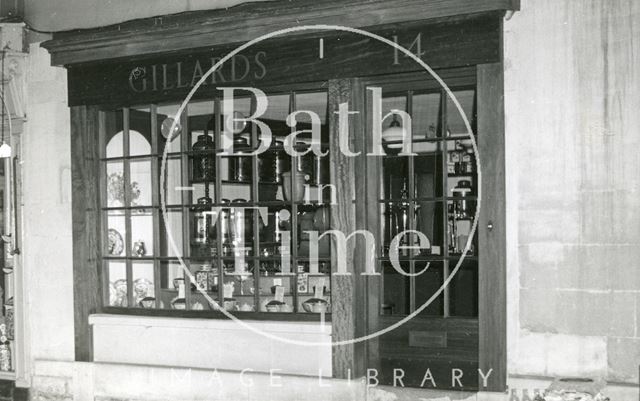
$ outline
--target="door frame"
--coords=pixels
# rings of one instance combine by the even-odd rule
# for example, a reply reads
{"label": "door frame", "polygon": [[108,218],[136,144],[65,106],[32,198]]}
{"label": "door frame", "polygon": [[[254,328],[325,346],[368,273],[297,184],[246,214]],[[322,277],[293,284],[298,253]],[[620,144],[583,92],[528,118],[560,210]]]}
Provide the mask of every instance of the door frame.
{"label": "door frame", "polygon": [[[478,377],[478,390],[483,391],[506,391],[507,366],[506,283],[506,239],[504,107],[503,62],[497,62],[469,67],[475,69],[477,105],[477,134],[482,178],[481,185],[481,207],[478,219],[477,233],[479,243],[491,245],[479,247],[478,298],[478,368],[483,372]],[[380,302],[375,291],[370,290],[376,282],[367,277],[363,287],[356,291],[362,295],[355,310],[365,312],[356,316],[356,327],[369,328],[376,319]],[[369,206],[370,199],[376,199],[376,188],[361,182],[356,178],[356,199],[364,199],[367,203],[365,207],[357,209],[356,228],[377,227],[377,209]],[[363,356],[366,368],[379,369],[378,338],[367,340]],[[365,125],[360,121],[354,140],[356,150],[367,150],[364,135],[366,131]],[[356,271],[363,271],[365,264],[375,262],[367,260],[362,248],[358,247],[354,256]],[[366,88],[380,79],[366,80],[362,79],[354,91],[360,92],[360,97],[366,96]],[[365,156],[356,158],[356,166],[369,172],[371,167]],[[453,69],[451,75],[448,71],[438,72],[445,82],[458,80],[457,75]],[[388,80],[407,81],[405,74],[396,74]],[[363,98],[363,111],[369,108]],[[364,182],[369,174],[364,174]]]}

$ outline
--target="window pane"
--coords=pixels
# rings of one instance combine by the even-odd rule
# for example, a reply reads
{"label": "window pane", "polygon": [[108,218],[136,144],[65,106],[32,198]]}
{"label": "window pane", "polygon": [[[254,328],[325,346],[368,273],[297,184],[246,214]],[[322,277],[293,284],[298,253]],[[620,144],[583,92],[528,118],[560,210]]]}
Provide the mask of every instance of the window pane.
{"label": "window pane", "polygon": [[[184,191],[182,188],[182,177],[181,158],[172,157],[166,159],[166,174],[164,174],[165,202],[166,205],[178,205],[182,204],[182,198]],[[161,169],[161,160],[159,166]],[[160,185],[162,185],[162,181],[160,181]],[[161,180],[163,176],[161,173]]]}
{"label": "window pane", "polygon": [[[240,148],[243,146],[247,146],[251,141],[251,127],[245,122],[238,121],[240,122],[234,122],[233,126],[235,131],[234,138],[238,142],[234,142],[234,147]],[[234,96],[234,105],[232,117],[239,118],[245,118],[251,116],[251,98],[247,97],[236,97],[236,93]],[[223,115],[223,119],[220,122],[220,131],[225,133],[226,129],[225,123],[227,117]],[[220,102],[221,112],[222,113],[226,112],[222,108],[224,103]],[[238,93],[242,95],[242,92]]]}
{"label": "window pane", "polygon": [[160,293],[156,295],[157,301],[157,307],[164,309],[172,309],[171,301],[175,299],[178,295],[179,285],[184,283],[183,274],[183,270],[178,262],[160,262]]}
{"label": "window pane", "polygon": [[[316,92],[312,93],[296,93],[296,110],[304,110],[314,112],[319,118],[320,127],[318,127],[322,142],[328,143],[327,106],[328,108],[328,97],[326,92]],[[297,125],[296,126],[296,130],[307,130],[312,129],[311,122],[312,122],[310,114],[305,113],[301,113],[296,116]],[[298,135],[297,138],[310,138],[310,134]],[[307,139],[303,142],[309,143]]]}
{"label": "window pane", "polygon": [[125,217],[123,212],[119,211],[109,211],[107,217],[107,229],[106,255],[111,256],[118,256],[122,257],[126,256],[125,246],[126,232]]}
{"label": "window pane", "polygon": [[322,314],[331,312],[331,278],[330,276],[331,268],[329,260],[322,260],[315,266],[307,262],[302,262],[298,264],[298,274],[296,278],[296,288],[298,295],[298,312]]}
{"label": "window pane", "polygon": [[131,254],[134,257],[146,257],[154,255],[154,243],[153,216],[151,210],[132,210],[131,215],[131,239],[132,243],[130,244]]}
{"label": "window pane", "polygon": [[[159,132],[155,134],[159,137],[158,146],[158,153],[162,155],[165,151],[165,146],[167,152],[170,153],[179,152],[181,148],[181,136],[183,128],[180,120],[174,125],[175,118],[179,107],[179,105],[161,105],[156,108],[157,118],[157,128]],[[172,126],[175,128],[171,131]]]}
{"label": "window pane", "polygon": [[266,257],[272,257],[281,255],[283,253],[291,254],[291,223],[292,221],[290,209],[279,206],[268,208],[267,221],[259,223],[259,239],[260,243],[259,256]]}
{"label": "window pane", "polygon": [[252,271],[249,267],[249,263],[245,262],[245,265],[238,269],[239,274],[236,275],[235,262],[230,260],[224,262],[223,293],[223,305],[224,309],[230,312],[235,311],[251,311],[255,310],[254,296],[255,290],[255,282]]}
{"label": "window pane", "polygon": [[143,155],[147,155],[152,153],[151,145],[152,141],[151,124],[151,114],[149,108],[133,108],[129,110],[129,154],[132,156]]}
{"label": "window pane", "polygon": [[106,162],[106,180],[107,198],[106,207],[121,207],[125,206],[124,179],[124,166],[123,162]]}
{"label": "window pane", "polygon": [[155,307],[156,304],[154,282],[155,283],[153,262],[136,262],[132,264],[133,289],[134,295],[135,307],[141,307],[146,308]]}
{"label": "window pane", "polygon": [[262,262],[260,267],[261,269],[259,288],[260,312],[281,312],[290,313],[294,311],[293,296],[295,289],[295,276],[277,276],[276,273],[280,272],[281,266],[279,261]]}
{"label": "window pane", "polygon": [[126,267],[124,262],[107,261],[107,282],[109,283],[108,302],[109,306],[125,307],[128,306],[127,290]]}
{"label": "window pane", "polygon": [[170,257],[185,256],[183,249],[183,213],[179,210],[167,210],[166,214],[163,214],[164,218],[161,218],[160,225],[160,252],[160,256],[166,256]]}
{"label": "window pane", "polygon": [[198,286],[192,293],[196,295],[200,294],[200,289],[205,292],[214,299],[216,299],[218,295],[219,270],[216,263],[212,263],[211,260],[193,260],[192,258],[190,265],[190,270],[195,279]]}
{"label": "window pane", "polygon": [[284,94],[282,95],[271,95],[267,97],[268,102],[267,111],[259,118],[269,125],[274,137],[283,137],[287,135],[291,132],[291,128],[286,125],[286,119],[289,113],[290,105],[290,94]]}
{"label": "window pane", "polygon": [[146,155],[151,154],[151,144],[147,138],[139,132],[135,130],[129,130],[129,138],[130,146],[129,151],[131,156]]}
{"label": "window pane", "polygon": [[188,126],[190,134],[190,145],[193,151],[193,146],[198,140],[200,136],[207,134],[216,145],[218,142],[214,136],[215,132],[214,117],[214,101],[197,101],[188,104]]}
{"label": "window pane", "polygon": [[124,136],[122,131],[123,129],[123,113],[121,109],[116,111],[112,111],[104,112],[104,142],[106,146],[105,156],[108,158],[121,157],[124,155],[123,144],[123,140]]}
{"label": "window pane", "polygon": [[130,184],[131,192],[131,206],[148,206],[152,204],[151,164],[151,160],[146,159],[144,160],[131,160],[130,163],[131,185]]}

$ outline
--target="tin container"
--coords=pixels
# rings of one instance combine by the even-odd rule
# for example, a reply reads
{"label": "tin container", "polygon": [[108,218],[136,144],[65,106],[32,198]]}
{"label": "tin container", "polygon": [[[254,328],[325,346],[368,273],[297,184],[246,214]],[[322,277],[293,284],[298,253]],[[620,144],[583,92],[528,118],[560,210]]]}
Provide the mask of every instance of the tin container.
{"label": "tin container", "polygon": [[199,244],[206,244],[213,237],[212,220],[211,214],[205,214],[206,211],[210,211],[212,202],[211,198],[205,196],[198,199],[197,201],[198,205],[194,209],[194,233],[193,237],[195,242]]}
{"label": "tin container", "polygon": [[215,175],[215,158],[214,154],[215,148],[215,144],[213,138],[205,133],[199,136],[197,140],[192,147],[193,151],[197,153],[192,158],[192,178],[193,182],[207,182],[212,180]]}

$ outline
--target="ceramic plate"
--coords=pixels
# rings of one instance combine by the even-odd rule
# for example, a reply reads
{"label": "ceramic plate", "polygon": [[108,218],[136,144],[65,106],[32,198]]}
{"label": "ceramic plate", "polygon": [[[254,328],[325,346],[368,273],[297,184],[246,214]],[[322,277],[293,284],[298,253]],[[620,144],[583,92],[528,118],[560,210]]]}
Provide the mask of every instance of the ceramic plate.
{"label": "ceramic plate", "polygon": [[109,255],[117,256],[121,255],[124,249],[124,243],[122,235],[118,231],[114,229],[108,229],[108,251]]}

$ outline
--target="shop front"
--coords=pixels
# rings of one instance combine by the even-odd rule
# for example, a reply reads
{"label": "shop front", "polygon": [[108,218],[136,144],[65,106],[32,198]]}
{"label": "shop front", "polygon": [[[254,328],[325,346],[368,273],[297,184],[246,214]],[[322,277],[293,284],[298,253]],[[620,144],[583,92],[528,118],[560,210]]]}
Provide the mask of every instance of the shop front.
{"label": "shop front", "polygon": [[[103,366],[138,365],[135,370],[152,367],[213,372],[259,373],[297,376],[299,380],[358,380],[398,386],[464,390],[503,391],[506,387],[506,301],[502,23],[505,12],[517,9],[517,1],[482,2],[365,2],[291,3],[278,1],[129,22],[115,27],[58,34],[42,45],[52,54],[52,64],[67,67],[71,130],[75,360]],[[285,28],[295,28],[257,42],[222,60],[242,43]],[[302,27],[326,23],[338,26]],[[405,47],[413,57],[393,45]]]}

